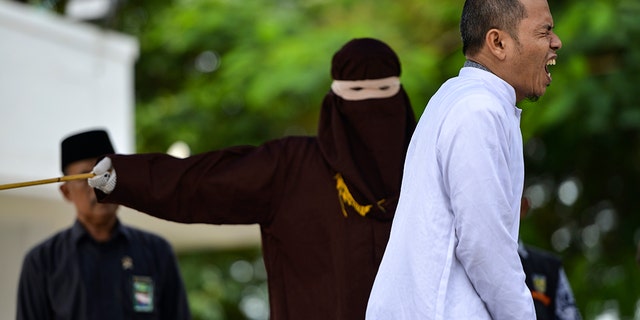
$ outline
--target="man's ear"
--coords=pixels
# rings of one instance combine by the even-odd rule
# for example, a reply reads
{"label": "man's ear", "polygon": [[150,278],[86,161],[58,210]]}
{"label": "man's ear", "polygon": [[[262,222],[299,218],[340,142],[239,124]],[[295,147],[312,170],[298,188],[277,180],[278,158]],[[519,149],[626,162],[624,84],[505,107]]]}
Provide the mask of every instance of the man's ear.
{"label": "man's ear", "polygon": [[72,201],[70,196],[70,192],[66,183],[64,183],[60,185],[59,189],[61,193],[65,199],[66,200],[70,202]]}
{"label": "man's ear", "polygon": [[486,34],[485,39],[485,43],[492,55],[493,55],[498,59],[503,61],[506,57],[506,46],[508,38],[506,33],[498,29],[490,29]]}

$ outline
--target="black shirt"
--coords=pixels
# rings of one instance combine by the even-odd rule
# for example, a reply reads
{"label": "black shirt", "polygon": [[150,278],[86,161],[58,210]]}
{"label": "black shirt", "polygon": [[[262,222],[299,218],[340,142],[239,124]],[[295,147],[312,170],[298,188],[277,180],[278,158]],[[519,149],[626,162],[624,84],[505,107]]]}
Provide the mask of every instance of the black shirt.
{"label": "black shirt", "polygon": [[155,235],[117,223],[112,237],[108,242],[99,243],[92,239],[81,224],[77,220],[73,226],[56,234],[30,250],[24,260],[18,288],[17,319],[111,319],[190,319],[190,315],[185,291],[172,249],[167,241]]}

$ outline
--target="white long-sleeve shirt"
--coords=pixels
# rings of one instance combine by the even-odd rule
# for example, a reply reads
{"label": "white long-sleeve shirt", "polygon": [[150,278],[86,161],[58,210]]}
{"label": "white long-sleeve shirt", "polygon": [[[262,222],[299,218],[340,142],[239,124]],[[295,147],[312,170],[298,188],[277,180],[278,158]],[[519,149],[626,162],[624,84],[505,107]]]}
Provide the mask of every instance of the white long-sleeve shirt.
{"label": "white long-sleeve shirt", "polygon": [[447,81],[430,100],[417,126],[407,153],[400,198],[392,227],[390,238],[369,299],[366,319],[419,319],[466,320],[470,319],[521,320],[536,319],[531,295],[525,284],[525,277],[518,253],[519,213],[524,180],[523,148],[520,127],[520,110],[515,105],[515,92],[512,86],[491,73],[477,68],[463,67],[458,76]]}

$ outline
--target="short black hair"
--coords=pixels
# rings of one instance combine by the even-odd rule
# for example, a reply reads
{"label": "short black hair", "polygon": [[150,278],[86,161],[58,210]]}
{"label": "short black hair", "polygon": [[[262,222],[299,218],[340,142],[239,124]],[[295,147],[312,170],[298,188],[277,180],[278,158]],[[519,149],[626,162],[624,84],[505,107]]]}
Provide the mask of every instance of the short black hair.
{"label": "short black hair", "polygon": [[491,29],[497,29],[506,31],[513,38],[517,41],[517,29],[519,22],[527,16],[526,7],[518,0],[466,0],[463,7],[460,25],[460,30],[463,46],[462,51],[465,55],[469,54],[474,55],[482,48],[486,33]]}

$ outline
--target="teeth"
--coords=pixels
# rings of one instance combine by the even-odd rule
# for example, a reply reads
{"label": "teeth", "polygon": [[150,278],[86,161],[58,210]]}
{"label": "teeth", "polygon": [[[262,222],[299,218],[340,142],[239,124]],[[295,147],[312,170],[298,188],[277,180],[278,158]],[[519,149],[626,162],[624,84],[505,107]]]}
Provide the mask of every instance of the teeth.
{"label": "teeth", "polygon": [[556,65],[556,60],[554,59],[552,59],[548,61],[547,64],[548,65]]}

